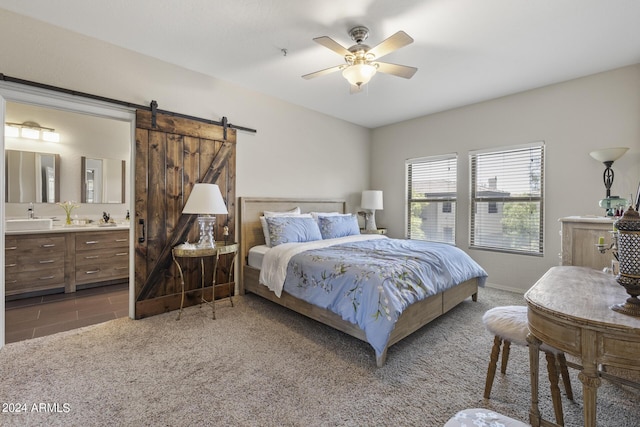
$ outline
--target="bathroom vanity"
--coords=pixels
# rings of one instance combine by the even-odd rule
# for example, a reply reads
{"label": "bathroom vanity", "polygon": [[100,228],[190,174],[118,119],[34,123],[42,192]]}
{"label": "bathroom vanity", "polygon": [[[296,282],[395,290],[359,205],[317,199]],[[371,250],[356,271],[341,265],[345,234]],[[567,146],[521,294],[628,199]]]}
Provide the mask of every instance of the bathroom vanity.
{"label": "bathroom vanity", "polygon": [[7,231],[5,237],[5,294],[8,299],[16,299],[31,296],[35,293],[75,292],[77,288],[82,288],[119,283],[128,280],[129,272],[129,225],[118,225],[105,227],[93,226],[80,226],[56,227],[47,230]]}

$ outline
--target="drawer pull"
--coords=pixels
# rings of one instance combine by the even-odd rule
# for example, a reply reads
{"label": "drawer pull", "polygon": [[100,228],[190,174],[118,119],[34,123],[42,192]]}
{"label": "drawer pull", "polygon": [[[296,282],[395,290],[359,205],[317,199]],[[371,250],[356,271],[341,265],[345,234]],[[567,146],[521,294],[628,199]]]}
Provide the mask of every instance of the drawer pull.
{"label": "drawer pull", "polygon": [[40,246],[43,248],[51,248],[57,246],[54,244],[44,244]]}
{"label": "drawer pull", "polygon": [[12,280],[8,281],[5,281],[5,284],[13,284],[17,283],[17,280]]}
{"label": "drawer pull", "polygon": [[49,280],[54,278],[56,276],[51,275],[51,276],[40,277],[39,280]]}
{"label": "drawer pull", "polygon": [[126,252],[122,253],[116,253],[115,256],[125,256],[129,254]]}
{"label": "drawer pull", "polygon": [[85,256],[85,259],[96,259],[100,257],[97,255],[93,255],[95,256]]}
{"label": "drawer pull", "polygon": [[5,266],[6,268],[10,267],[14,267],[17,266],[17,263],[14,263],[10,264],[6,264]]}
{"label": "drawer pull", "polygon": [[100,272],[101,270],[100,269],[96,270],[86,271],[85,274],[95,274]]}
{"label": "drawer pull", "polygon": [[86,241],[85,244],[90,245],[96,244],[100,242],[96,241]]}
{"label": "drawer pull", "polygon": [[55,262],[55,260],[40,260],[39,263],[42,264],[46,264]]}
{"label": "drawer pull", "polygon": [[16,250],[17,248],[17,246],[14,246],[10,247],[6,247],[6,250]]}
{"label": "drawer pull", "polygon": [[126,242],[129,240],[127,239],[117,239],[114,241],[119,242]]}
{"label": "drawer pull", "polygon": [[126,266],[122,267],[117,267],[113,268],[116,270],[124,270],[129,268]]}

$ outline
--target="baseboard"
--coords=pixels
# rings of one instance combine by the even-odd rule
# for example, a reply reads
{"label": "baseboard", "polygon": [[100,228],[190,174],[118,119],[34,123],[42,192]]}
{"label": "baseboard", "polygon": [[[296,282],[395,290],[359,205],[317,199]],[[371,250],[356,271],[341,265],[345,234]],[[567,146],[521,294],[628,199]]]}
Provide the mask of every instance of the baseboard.
{"label": "baseboard", "polygon": [[522,295],[526,292],[521,289],[497,284],[486,282],[485,287],[516,293]]}

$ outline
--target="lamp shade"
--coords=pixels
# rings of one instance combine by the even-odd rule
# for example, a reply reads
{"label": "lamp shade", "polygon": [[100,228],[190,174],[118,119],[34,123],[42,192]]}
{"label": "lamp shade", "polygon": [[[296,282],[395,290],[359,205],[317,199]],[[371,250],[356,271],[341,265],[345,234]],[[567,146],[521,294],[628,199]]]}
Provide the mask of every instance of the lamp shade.
{"label": "lamp shade", "polygon": [[375,210],[379,210],[383,209],[383,192],[378,190],[367,190],[362,192],[361,204],[361,208],[364,209]]}
{"label": "lamp shade", "polygon": [[375,66],[369,64],[359,63],[350,66],[344,69],[342,73],[344,78],[349,81],[350,85],[360,86],[369,82],[377,70]]}
{"label": "lamp shade", "polygon": [[609,148],[605,149],[597,150],[590,152],[590,156],[596,160],[603,162],[614,162],[625,154],[629,149],[628,147],[617,147],[613,148]]}
{"label": "lamp shade", "polygon": [[182,213],[187,214],[200,214],[204,215],[219,214],[227,214],[228,212],[225,203],[223,199],[218,185],[214,184],[196,183],[183,209]]}

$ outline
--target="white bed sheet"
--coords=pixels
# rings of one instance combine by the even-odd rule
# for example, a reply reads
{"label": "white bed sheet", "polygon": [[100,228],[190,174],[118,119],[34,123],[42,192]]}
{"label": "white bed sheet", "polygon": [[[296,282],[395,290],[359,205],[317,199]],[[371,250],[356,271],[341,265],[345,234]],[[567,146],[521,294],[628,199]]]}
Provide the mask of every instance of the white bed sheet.
{"label": "white bed sheet", "polygon": [[266,245],[261,245],[250,248],[248,255],[248,265],[254,268],[261,269],[263,259],[266,253],[271,249]]}

